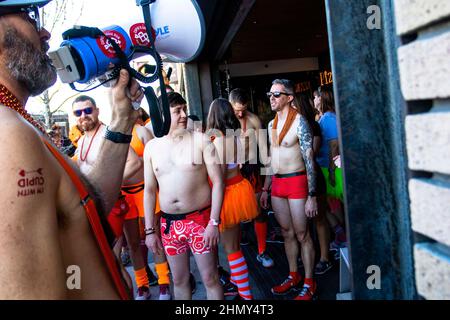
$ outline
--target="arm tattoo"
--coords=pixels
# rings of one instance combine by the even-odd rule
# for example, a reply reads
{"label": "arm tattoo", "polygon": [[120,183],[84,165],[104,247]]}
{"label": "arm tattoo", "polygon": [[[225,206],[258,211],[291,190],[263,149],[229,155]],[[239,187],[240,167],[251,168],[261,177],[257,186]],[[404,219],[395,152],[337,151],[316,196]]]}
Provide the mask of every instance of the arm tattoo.
{"label": "arm tattoo", "polygon": [[313,135],[310,126],[304,116],[300,116],[299,124],[297,128],[297,134],[299,141],[300,145],[300,149],[305,165],[307,174],[308,186],[309,192],[316,192],[317,176],[316,170],[314,162],[313,143]]}

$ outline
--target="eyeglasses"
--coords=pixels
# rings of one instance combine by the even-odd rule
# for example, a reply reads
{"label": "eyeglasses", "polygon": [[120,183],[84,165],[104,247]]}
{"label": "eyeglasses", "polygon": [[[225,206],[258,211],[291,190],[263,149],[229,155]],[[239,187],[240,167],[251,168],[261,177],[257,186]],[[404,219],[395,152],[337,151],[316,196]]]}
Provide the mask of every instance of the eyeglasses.
{"label": "eyeglasses", "polygon": [[266,94],[269,99],[272,95],[276,98],[278,98],[282,95],[287,95],[287,96],[291,95],[291,94],[283,92],[267,92]]}
{"label": "eyeglasses", "polygon": [[15,9],[1,8],[0,15],[16,14],[23,13],[25,19],[33,25],[37,31],[38,32],[42,31],[43,26],[41,22],[40,14],[39,11],[39,7],[37,6],[32,5],[32,6],[23,7],[18,9]]}
{"label": "eyeglasses", "polygon": [[84,112],[85,115],[89,115],[92,114],[93,110],[93,108],[91,107],[87,107],[87,108],[79,110],[74,110],[73,113],[76,117],[80,117]]}

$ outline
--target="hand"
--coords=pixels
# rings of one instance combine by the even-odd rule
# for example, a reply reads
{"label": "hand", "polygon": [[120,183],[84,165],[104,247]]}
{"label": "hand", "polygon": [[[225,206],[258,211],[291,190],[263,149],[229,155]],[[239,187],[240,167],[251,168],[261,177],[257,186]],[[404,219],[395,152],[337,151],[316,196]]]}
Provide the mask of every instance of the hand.
{"label": "hand", "polygon": [[112,117],[110,127],[114,127],[113,131],[118,131],[125,134],[130,133],[138,117],[138,112],[132,108],[132,102],[138,102],[142,101],[144,94],[138,82],[134,79],[129,80],[129,73],[124,69],[122,69],[118,80],[111,91]]}
{"label": "hand", "polygon": [[219,233],[218,226],[214,226],[210,224],[208,224],[204,233],[204,240],[203,240],[206,245],[212,249],[216,247],[218,245],[219,239]]}
{"label": "hand", "polygon": [[149,250],[152,251],[153,254],[158,254],[160,255],[164,253],[163,251],[163,247],[161,241],[159,237],[156,233],[152,233],[154,234],[147,235],[145,241],[145,243]]}
{"label": "hand", "polygon": [[263,191],[260,197],[260,206],[264,209],[268,209],[268,193],[269,192]]}
{"label": "hand", "polygon": [[318,215],[318,211],[317,198],[315,197],[308,197],[308,198],[305,204],[305,213],[307,217],[312,218]]}
{"label": "hand", "polygon": [[329,171],[329,181],[331,186],[334,187],[335,187],[336,184],[335,179],[335,171],[333,170],[334,171]]}

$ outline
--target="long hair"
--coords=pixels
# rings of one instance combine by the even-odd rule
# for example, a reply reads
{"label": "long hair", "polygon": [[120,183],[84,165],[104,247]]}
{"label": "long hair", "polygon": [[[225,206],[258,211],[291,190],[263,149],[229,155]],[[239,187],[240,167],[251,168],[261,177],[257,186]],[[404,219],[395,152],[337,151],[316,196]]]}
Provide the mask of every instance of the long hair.
{"label": "long hair", "polygon": [[314,107],[311,105],[309,97],[304,93],[296,93],[294,96],[294,101],[293,99],[294,104],[297,108],[297,110],[301,115],[305,117],[311,127],[315,121],[315,117],[316,113]]}
{"label": "long hair", "polygon": [[331,89],[321,88],[320,92],[321,102],[321,110],[322,114],[323,114],[327,112],[331,112],[335,113],[335,111],[334,100],[332,91],[330,90]]}
{"label": "long hair", "polygon": [[216,129],[220,131],[225,135],[227,129],[231,129],[236,130],[242,127],[241,126],[240,123],[235,114],[231,104],[229,101],[223,98],[218,98],[211,103],[207,121],[207,129]]}

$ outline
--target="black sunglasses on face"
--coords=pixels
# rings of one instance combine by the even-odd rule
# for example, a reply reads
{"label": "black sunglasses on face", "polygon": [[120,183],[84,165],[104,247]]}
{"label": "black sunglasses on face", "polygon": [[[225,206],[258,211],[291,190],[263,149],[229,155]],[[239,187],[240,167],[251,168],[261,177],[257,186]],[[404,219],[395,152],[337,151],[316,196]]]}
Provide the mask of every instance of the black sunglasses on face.
{"label": "black sunglasses on face", "polygon": [[276,98],[278,98],[282,95],[286,95],[289,96],[290,94],[283,92],[267,92],[266,94],[269,99],[272,95]]}
{"label": "black sunglasses on face", "polygon": [[73,113],[76,117],[80,117],[83,113],[83,111],[85,115],[89,115],[92,114],[93,110],[93,108],[92,107],[87,107],[87,108],[79,110],[74,110]]}
{"label": "black sunglasses on face", "polygon": [[41,22],[39,10],[39,7],[33,5],[31,6],[25,7],[16,9],[16,8],[12,9],[6,8],[0,8],[0,16],[2,15],[15,14],[23,14],[23,18],[24,18],[32,24],[39,33],[41,31],[43,27]]}

